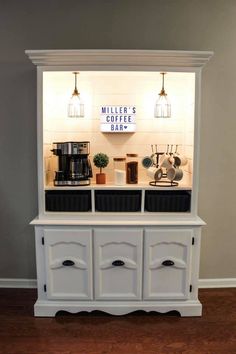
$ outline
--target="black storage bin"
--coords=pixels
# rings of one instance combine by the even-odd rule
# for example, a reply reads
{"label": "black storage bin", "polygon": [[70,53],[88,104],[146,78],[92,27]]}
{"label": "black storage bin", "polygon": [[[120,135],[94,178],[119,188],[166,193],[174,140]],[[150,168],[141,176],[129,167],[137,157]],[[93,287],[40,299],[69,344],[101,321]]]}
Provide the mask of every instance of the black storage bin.
{"label": "black storage bin", "polygon": [[61,190],[45,191],[46,211],[57,212],[86,212],[91,211],[91,190],[75,191],[69,190],[67,191]]}
{"label": "black storage bin", "polygon": [[186,190],[180,191],[160,191],[146,190],[145,193],[145,211],[152,212],[189,212],[191,204],[191,191]]}
{"label": "black storage bin", "polygon": [[95,191],[95,207],[96,211],[107,212],[137,212],[141,210],[141,190],[134,191],[120,190],[101,190],[99,191]]}

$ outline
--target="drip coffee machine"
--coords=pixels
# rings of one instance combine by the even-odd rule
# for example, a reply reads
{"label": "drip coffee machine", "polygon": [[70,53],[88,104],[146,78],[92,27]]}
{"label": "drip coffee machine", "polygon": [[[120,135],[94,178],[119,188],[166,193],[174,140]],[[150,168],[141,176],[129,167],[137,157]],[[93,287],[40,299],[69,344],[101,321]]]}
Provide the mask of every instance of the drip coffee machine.
{"label": "drip coffee machine", "polygon": [[52,151],[54,155],[58,156],[58,169],[55,173],[54,184],[56,186],[85,186],[90,184],[90,179],[92,176],[92,171],[91,164],[89,158],[90,142],[85,141],[83,142],[57,142],[53,143],[53,147]]}

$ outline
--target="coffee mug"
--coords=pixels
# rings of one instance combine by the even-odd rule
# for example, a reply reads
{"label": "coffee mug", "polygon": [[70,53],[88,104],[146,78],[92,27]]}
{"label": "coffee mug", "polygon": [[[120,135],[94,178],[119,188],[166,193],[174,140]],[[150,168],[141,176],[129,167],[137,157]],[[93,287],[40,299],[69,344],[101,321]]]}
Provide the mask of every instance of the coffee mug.
{"label": "coffee mug", "polygon": [[160,167],[163,167],[167,169],[171,168],[173,166],[171,156],[167,154],[165,154],[161,156],[160,161]]}
{"label": "coffee mug", "polygon": [[185,166],[188,162],[188,160],[186,156],[178,154],[176,154],[173,156],[174,160],[174,165],[178,167],[181,166]]}
{"label": "coffee mug", "polygon": [[167,178],[171,181],[180,181],[183,177],[183,170],[179,168],[171,167],[171,168],[167,170]]}
{"label": "coffee mug", "polygon": [[153,180],[157,181],[161,179],[163,175],[163,171],[162,168],[157,168],[153,166],[154,167],[149,167],[147,170],[147,175]]}
{"label": "coffee mug", "polygon": [[153,165],[153,161],[152,157],[146,156],[142,159],[142,165],[144,168],[148,168],[152,166]]}

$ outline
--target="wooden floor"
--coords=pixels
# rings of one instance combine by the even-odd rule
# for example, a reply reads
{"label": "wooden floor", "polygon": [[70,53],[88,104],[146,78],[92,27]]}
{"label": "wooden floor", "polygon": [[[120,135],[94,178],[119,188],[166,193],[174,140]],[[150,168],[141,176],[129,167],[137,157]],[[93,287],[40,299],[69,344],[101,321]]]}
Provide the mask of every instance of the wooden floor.
{"label": "wooden floor", "polygon": [[153,354],[236,354],[236,289],[220,289],[200,290],[200,299],[203,304],[203,316],[199,318],[181,318],[177,316],[139,313],[135,313],[120,317],[116,317],[100,313],[70,315],[63,313],[54,318],[33,318],[33,307],[36,297],[36,291],[29,289],[0,289],[0,354],[105,354],[109,353],[116,354],[134,354],[138,353]]}

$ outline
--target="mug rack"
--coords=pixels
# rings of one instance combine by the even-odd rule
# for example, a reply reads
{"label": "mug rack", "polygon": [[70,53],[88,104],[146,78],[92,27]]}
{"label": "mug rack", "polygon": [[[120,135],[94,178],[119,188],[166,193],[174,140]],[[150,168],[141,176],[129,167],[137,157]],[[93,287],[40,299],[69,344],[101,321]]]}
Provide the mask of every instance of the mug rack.
{"label": "mug rack", "polygon": [[[173,180],[168,180],[167,177],[167,173],[163,173],[162,176],[163,177],[159,180],[153,180],[149,182],[149,185],[156,187],[174,187],[179,185],[179,183]],[[157,152],[157,145],[155,145],[155,147],[156,151],[154,153],[153,145],[151,145],[152,151],[152,157],[154,158],[155,155],[155,160],[154,165],[156,168],[160,167],[159,160],[160,156],[165,154],[169,154],[171,156],[173,155],[173,151],[172,153],[173,147],[175,145],[171,145],[171,149],[170,146],[168,143],[166,152]],[[175,152],[176,155],[177,151],[179,145],[176,145]],[[169,153],[169,149],[170,147],[170,151]]]}
{"label": "mug rack", "polygon": [[[162,180],[156,181],[154,180],[149,182],[149,185],[156,187],[174,187],[179,185],[178,182],[166,180]],[[167,178],[167,174],[163,174],[162,178]]]}

